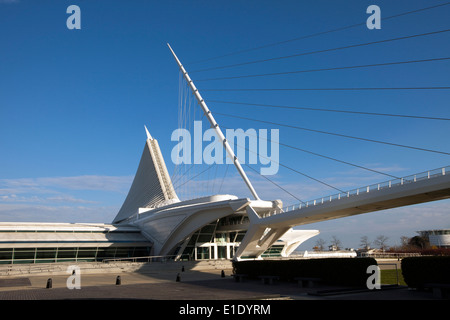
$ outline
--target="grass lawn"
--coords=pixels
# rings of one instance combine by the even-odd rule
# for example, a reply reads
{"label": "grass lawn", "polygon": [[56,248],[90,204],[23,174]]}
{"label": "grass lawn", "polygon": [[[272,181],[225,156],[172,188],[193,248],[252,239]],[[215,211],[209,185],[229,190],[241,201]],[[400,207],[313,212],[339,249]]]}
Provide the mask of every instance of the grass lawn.
{"label": "grass lawn", "polygon": [[[381,284],[397,284],[397,270],[381,270]],[[398,284],[401,285],[405,285],[406,287],[406,284],[403,278],[403,276],[401,270],[398,270]]]}

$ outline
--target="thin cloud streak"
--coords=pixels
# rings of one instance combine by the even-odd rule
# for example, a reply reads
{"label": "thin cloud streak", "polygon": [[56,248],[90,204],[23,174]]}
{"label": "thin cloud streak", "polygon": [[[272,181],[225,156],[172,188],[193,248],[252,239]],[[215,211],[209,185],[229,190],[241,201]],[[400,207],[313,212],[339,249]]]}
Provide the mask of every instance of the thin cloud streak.
{"label": "thin cloud streak", "polygon": [[110,222],[117,212],[119,203],[125,196],[132,181],[132,176],[113,176],[83,175],[85,176],[62,177],[25,178],[17,179],[0,179],[0,221],[69,222],[91,222],[95,220],[101,222]]}
{"label": "thin cloud streak", "polygon": [[47,190],[43,187],[56,188],[60,188],[72,190],[97,190],[104,191],[123,192],[130,184],[132,180],[132,176],[110,176],[88,175],[82,175],[84,176],[62,177],[53,177],[31,178],[9,179],[0,179],[0,193],[6,189],[15,190],[30,190],[35,192],[39,190]]}

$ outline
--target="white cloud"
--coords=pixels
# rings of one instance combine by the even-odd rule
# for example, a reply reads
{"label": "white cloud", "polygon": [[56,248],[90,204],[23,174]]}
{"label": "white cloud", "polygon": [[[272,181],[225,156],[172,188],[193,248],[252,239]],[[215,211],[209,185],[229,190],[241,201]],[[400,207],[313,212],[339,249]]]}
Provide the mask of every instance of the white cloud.
{"label": "white cloud", "polygon": [[118,211],[117,207],[125,197],[132,180],[131,176],[108,176],[86,175],[85,176],[63,177],[26,178],[18,179],[0,179],[0,221],[32,221],[39,222],[43,221],[64,222],[91,222],[95,219],[99,222],[110,222]]}
{"label": "white cloud", "polygon": [[59,188],[74,190],[94,190],[120,192],[124,192],[129,187],[133,177],[127,176],[109,176],[87,175],[82,176],[62,177],[23,178],[19,179],[0,179],[0,194],[11,193],[18,193],[26,191],[50,193],[48,188],[52,189]]}
{"label": "white cloud", "polygon": [[80,223],[110,223],[117,213],[119,208],[116,206],[111,206],[101,205],[97,206],[63,205],[45,205],[35,204],[1,203],[0,201],[0,221],[5,222],[57,222]]}

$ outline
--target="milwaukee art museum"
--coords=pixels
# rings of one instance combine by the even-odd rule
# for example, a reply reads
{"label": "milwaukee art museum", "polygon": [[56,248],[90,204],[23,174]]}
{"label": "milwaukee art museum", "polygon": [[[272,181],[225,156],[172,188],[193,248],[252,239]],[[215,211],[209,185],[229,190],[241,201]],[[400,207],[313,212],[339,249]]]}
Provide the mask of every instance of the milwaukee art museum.
{"label": "milwaukee art museum", "polygon": [[381,210],[450,198],[450,167],[445,167],[344,192],[301,203],[296,207],[285,210],[280,200],[261,200],[202,97],[178,58],[169,46],[171,52],[187,84],[217,136],[252,195],[252,199],[226,194],[220,194],[182,201],[177,196],[158,144],[145,127],[147,137],[137,170],[127,196],[111,224],[87,223],[26,223],[0,222],[0,264],[41,263],[72,261],[102,261],[106,259],[158,256],[176,260],[235,259],[262,259],[268,256],[288,257],[303,242],[318,234],[319,230],[298,230],[293,227]]}
{"label": "milwaukee art museum", "polygon": [[156,256],[169,256],[175,260],[184,259],[198,260],[209,259],[228,259],[246,256],[258,257],[268,255],[287,256],[302,242],[319,233],[318,231],[283,230],[282,234],[274,234],[256,243],[242,244],[251,222],[248,213],[249,209],[255,214],[263,216],[275,211],[281,204],[276,201],[255,201],[230,195],[216,195],[185,201],[179,200],[173,186],[157,141],[147,132],[147,138],[137,171],[128,194],[121,208],[111,224],[85,223],[81,224],[63,223],[0,223],[0,264],[21,263],[43,263],[69,261],[100,261],[105,259]]}

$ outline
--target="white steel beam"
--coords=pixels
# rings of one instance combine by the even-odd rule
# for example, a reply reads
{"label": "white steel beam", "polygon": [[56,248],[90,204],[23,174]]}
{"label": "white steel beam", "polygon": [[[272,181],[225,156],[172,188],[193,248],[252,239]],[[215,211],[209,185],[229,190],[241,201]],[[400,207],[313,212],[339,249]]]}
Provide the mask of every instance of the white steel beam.
{"label": "white steel beam", "polygon": [[205,115],[221,141],[223,142],[223,146],[230,157],[233,161],[239,173],[249,189],[253,196],[256,200],[260,200],[260,199],[242,167],[238,159],[227,141],[218,124],[215,120],[201,95],[178,58],[174,52],[169,44],[167,44],[175,59],[181,71],[191,90],[195,96],[203,111]]}

